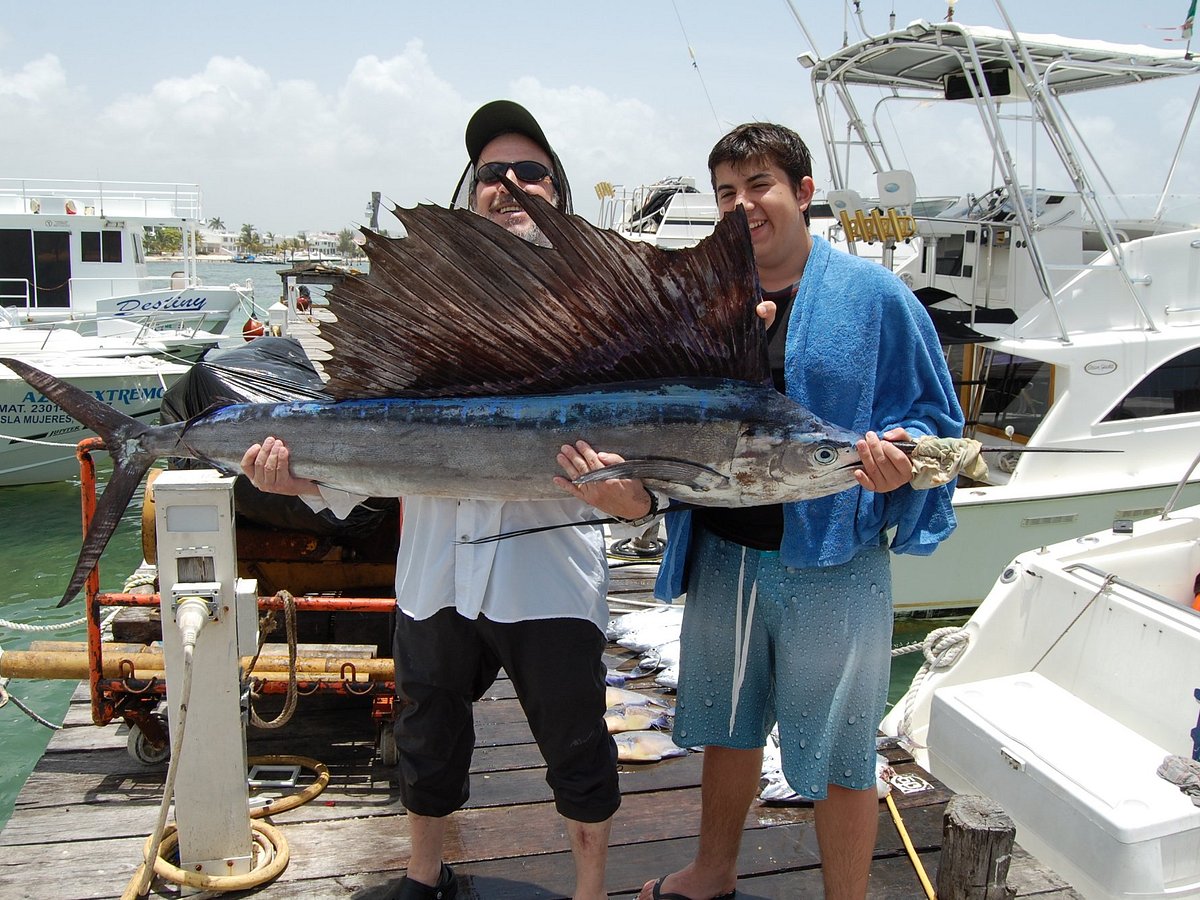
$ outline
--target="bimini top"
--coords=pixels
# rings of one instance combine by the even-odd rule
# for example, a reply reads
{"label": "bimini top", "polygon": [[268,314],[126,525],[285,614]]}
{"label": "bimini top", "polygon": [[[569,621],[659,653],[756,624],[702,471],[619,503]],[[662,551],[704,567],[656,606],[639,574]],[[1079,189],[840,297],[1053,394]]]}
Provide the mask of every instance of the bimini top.
{"label": "bimini top", "polygon": [[[956,87],[964,100],[970,96],[967,84],[955,85],[954,78],[963,78],[962,72],[979,68],[986,72],[1011,70],[1022,54],[1011,30],[965,25],[954,22],[932,24],[920,19],[902,30],[880,35],[844,48],[821,60],[809,53],[799,57],[802,64],[813,69],[813,84],[828,81],[938,92],[953,100]],[[1040,80],[1047,80],[1053,92],[1060,95],[1162,78],[1200,73],[1200,60],[1185,59],[1183,51],[1035,34],[1020,34],[1020,42],[1027,51]]]}

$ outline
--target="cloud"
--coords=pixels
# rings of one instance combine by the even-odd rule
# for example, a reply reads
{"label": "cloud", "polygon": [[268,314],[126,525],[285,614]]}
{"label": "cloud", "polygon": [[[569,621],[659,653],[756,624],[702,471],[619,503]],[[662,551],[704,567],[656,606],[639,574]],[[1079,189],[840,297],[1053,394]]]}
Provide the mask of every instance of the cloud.
{"label": "cloud", "polygon": [[[712,123],[583,84],[552,85],[518,72],[509,81],[473,84],[470,96],[439,73],[420,39],[412,39],[393,56],[365,55],[352,61],[341,80],[326,84],[303,78],[279,79],[264,67],[242,57],[212,56],[197,71],[123,86],[120,95],[95,98],[71,84],[59,58],[48,54],[12,72],[0,71],[0,108],[9,112],[6,120],[28,124],[0,141],[19,168],[54,177],[200,184],[206,216],[221,216],[232,229],[246,222],[277,233],[341,228],[364,219],[372,190],[405,207],[421,202],[446,204],[467,160],[461,136],[469,116],[482,103],[505,96],[527,105],[538,117],[567,168],[579,212],[594,221],[599,205],[591,186],[600,181],[641,183],[672,175],[690,175],[705,182],[704,155],[715,138]],[[50,127],[71,132],[69,141],[37,139],[33,133]]]}
{"label": "cloud", "polygon": [[52,54],[47,54],[28,63],[13,74],[0,70],[0,99],[23,101],[31,105],[31,113],[35,104],[52,103],[66,92],[67,79],[58,57]]}

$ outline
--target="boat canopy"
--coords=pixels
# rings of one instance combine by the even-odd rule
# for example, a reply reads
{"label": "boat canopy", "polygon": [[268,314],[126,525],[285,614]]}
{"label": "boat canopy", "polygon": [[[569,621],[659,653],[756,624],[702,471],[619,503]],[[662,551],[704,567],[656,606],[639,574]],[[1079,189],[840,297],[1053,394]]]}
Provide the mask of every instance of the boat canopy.
{"label": "boat canopy", "polygon": [[[1017,44],[1012,31],[984,26],[969,26],[954,22],[932,24],[919,19],[902,30],[866,39],[820,59],[806,53],[799,60],[813,71],[814,82],[835,81],[894,89],[902,87],[945,94],[956,89],[955,79],[961,79],[965,67],[994,71],[1013,69]],[[1183,51],[1066,38],[1055,35],[1020,34],[1020,42],[1040,77],[1059,95],[1111,87],[1200,72],[1200,60],[1186,58]],[[963,99],[971,97],[965,82]]]}

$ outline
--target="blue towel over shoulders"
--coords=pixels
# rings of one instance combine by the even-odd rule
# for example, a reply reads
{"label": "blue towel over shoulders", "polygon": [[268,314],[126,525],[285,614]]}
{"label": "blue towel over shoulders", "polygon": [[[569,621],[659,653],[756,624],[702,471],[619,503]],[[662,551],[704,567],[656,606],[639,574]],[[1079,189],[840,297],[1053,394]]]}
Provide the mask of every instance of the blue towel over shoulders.
{"label": "blue towel over shoulders", "polygon": [[[933,325],[918,301],[898,277],[880,265],[836,250],[825,240],[816,236],[789,319],[785,361],[786,394],[829,422],[860,432],[905,428],[914,438],[924,435],[961,436],[964,421]],[[956,525],[951,502],[953,485],[919,492],[907,486],[882,495],[856,487],[831,496],[785,505],[781,558],[786,565],[801,567],[840,565],[862,548],[879,546],[885,531],[895,528],[892,551],[928,556]],[[667,515],[668,544],[655,593],[667,601],[683,593],[683,575],[691,527],[690,512]]]}

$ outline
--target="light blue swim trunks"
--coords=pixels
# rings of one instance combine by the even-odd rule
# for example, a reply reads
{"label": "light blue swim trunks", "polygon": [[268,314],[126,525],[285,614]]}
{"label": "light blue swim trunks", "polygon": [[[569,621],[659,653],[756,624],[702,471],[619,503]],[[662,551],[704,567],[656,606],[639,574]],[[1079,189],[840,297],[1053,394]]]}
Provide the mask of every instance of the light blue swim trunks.
{"label": "light blue swim trunks", "polygon": [[826,799],[828,783],[863,791],[875,785],[875,737],[886,703],[891,664],[892,610],[889,552],[885,547],[863,549],[849,562],[835,567],[793,568],[782,565],[778,553],[758,551],[724,540],[699,527],[694,533],[681,640],[681,660],[673,738],[681,746],[713,745],[741,749],[761,748],[778,720],[783,773],[793,790],[811,800]]}

